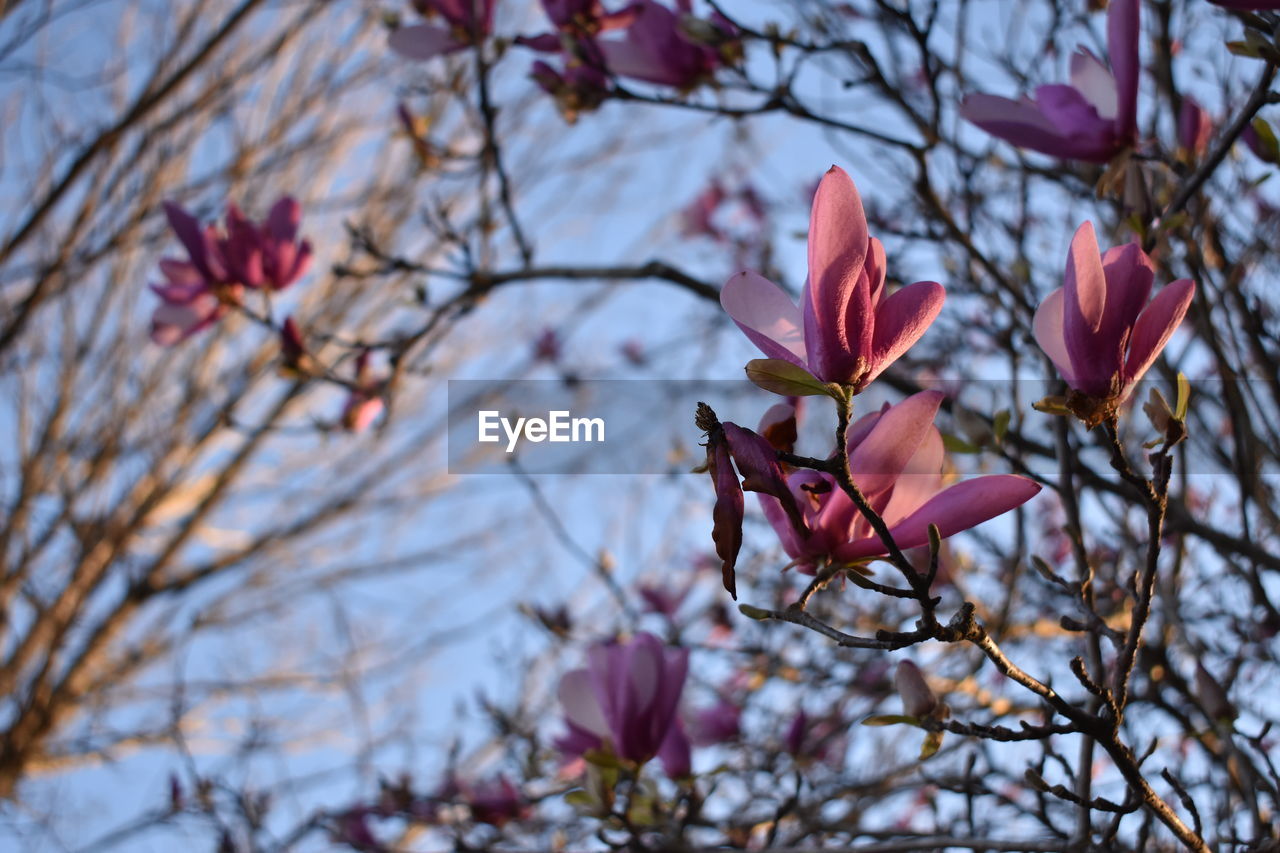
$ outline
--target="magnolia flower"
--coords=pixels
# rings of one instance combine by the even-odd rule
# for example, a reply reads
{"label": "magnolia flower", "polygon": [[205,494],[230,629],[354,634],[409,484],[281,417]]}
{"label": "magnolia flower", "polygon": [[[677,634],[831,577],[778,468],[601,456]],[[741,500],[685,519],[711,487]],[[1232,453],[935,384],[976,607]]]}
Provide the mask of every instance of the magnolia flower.
{"label": "magnolia flower", "polygon": [[304,275],[311,263],[311,248],[308,242],[296,240],[301,214],[301,208],[294,199],[286,197],[277,201],[261,225],[246,219],[234,204],[229,204],[226,213],[226,236],[219,239],[217,245],[228,279],[252,288],[266,287],[278,291],[286,288]]}
{"label": "magnolia flower", "polygon": [[642,764],[658,755],[670,776],[687,775],[689,766],[689,744],[678,719],[678,706],[688,667],[688,650],[665,646],[650,633],[638,633],[628,641],[600,643],[588,650],[588,667],[567,672],[560,681],[558,693],[568,731],[555,742],[564,754],[578,757],[591,750],[605,751],[625,761]]}
{"label": "magnolia flower", "polygon": [[298,239],[297,233],[302,209],[294,199],[284,196],[273,205],[266,220],[259,224],[246,219],[235,204],[228,204],[225,219],[225,229],[221,232],[212,225],[203,229],[194,217],[176,203],[166,202],[164,208],[171,227],[188,253],[190,263],[210,287],[237,285],[253,288],[285,289],[304,275],[310,264],[312,251],[309,242]]}
{"label": "magnolia flower", "polygon": [[1148,305],[1154,274],[1154,264],[1137,243],[1112,248],[1101,256],[1091,222],[1080,225],[1072,240],[1065,271],[1064,286],[1048,294],[1035,313],[1033,330],[1036,340],[1071,388],[1095,402],[1096,414],[1080,409],[1081,417],[1095,423],[1110,415],[1151,365],[1182,320],[1194,296],[1195,284],[1184,278],[1165,287]]}
{"label": "magnolia flower", "polygon": [[381,396],[383,380],[374,376],[370,365],[372,354],[370,350],[364,349],[356,359],[354,385],[345,403],[342,415],[342,425],[349,433],[360,434],[367,430],[384,410],[385,406]]}
{"label": "magnolia flower", "polygon": [[414,5],[426,16],[443,18],[443,24],[429,23],[400,27],[389,34],[388,45],[400,56],[413,60],[425,60],[459,51],[477,43],[492,32],[495,0],[417,0]]}
{"label": "magnolia flower", "polygon": [[[943,442],[933,420],[944,395],[937,391],[925,391],[859,419],[848,430],[849,467],[854,482],[888,526],[895,543],[903,550],[929,544],[928,526],[935,525],[942,537],[954,535],[1021,505],[1040,491],[1039,484],[1017,475],[991,475],[972,478],[942,488]],[[831,475],[800,469],[785,476],[788,495],[798,507],[799,520],[785,501],[770,493],[759,494],[761,506],[786,551],[800,570],[813,574],[818,563],[829,559],[844,563],[885,555],[888,548]]]}
{"label": "magnolia flower", "polygon": [[784,360],[802,368],[823,382],[841,383],[860,391],[920,338],[939,313],[946,294],[936,282],[917,282],[887,296],[885,284],[886,266],[883,245],[869,235],[861,201],[852,179],[835,165],[824,176],[813,199],[808,239],[808,276],[798,309],[781,288],[754,272],[738,272],[721,291],[721,305],[752,342],[769,358]]}
{"label": "magnolia flower", "polygon": [[513,820],[528,816],[530,808],[518,788],[502,774],[476,783],[457,783],[459,798],[468,805],[472,819],[478,822],[500,827]]}
{"label": "magnolia flower", "polygon": [[908,660],[903,660],[898,665],[895,675],[895,686],[902,701],[904,714],[919,718],[928,717],[938,706],[938,700],[916,664]]}
{"label": "magnolia flower", "polygon": [[695,743],[703,746],[728,742],[737,739],[741,733],[741,709],[735,702],[722,698],[717,704],[700,710],[694,715],[692,727]]}
{"label": "magnolia flower", "polygon": [[616,12],[607,12],[600,0],[542,0],[543,9],[557,31],[529,37],[517,37],[516,43],[539,51],[556,52],[562,50],[565,44],[592,38],[602,33],[627,27],[636,21],[638,6],[629,5]]}
{"label": "magnolia flower", "polygon": [[531,66],[530,76],[542,90],[553,97],[560,113],[566,122],[573,124],[581,113],[594,111],[605,101],[609,92],[609,81],[603,72],[570,56],[566,56],[563,70],[558,70],[547,63],[539,60]]}
{"label": "magnolia flower", "polygon": [[164,208],[168,222],[186,251],[188,260],[162,259],[159,265],[166,282],[150,286],[163,302],[153,313],[151,338],[163,347],[175,344],[216,323],[231,307],[241,303],[244,287],[281,290],[298,280],[307,270],[311,257],[310,243],[296,239],[301,207],[293,199],[286,197],[278,200],[261,226],[245,218],[234,204],[227,207],[225,231],[212,226],[202,227],[197,219],[176,203],[166,201]]}
{"label": "magnolia flower", "polygon": [[1213,132],[1213,122],[1211,117],[1199,104],[1195,99],[1189,96],[1184,96],[1179,115],[1178,129],[1179,147],[1196,157],[1203,156]]}
{"label": "magnolia flower", "polygon": [[[722,63],[722,55],[710,46],[694,43],[687,35],[680,16],[654,0],[640,0],[632,7],[634,18],[621,39],[600,40],[598,44],[606,66],[611,73],[651,83],[685,89],[690,88],[709,78]],[[690,18],[691,7],[688,0],[679,0],[679,12]],[[726,38],[737,37],[728,24],[712,23],[722,29]]]}
{"label": "magnolia flower", "polygon": [[1105,162],[1136,140],[1136,107],[1139,77],[1139,0],[1112,0],[1108,11],[1107,34],[1110,68],[1085,48],[1078,49],[1071,59],[1071,84],[1042,85],[1036,89],[1035,97],[1016,100],[985,94],[969,95],[960,107],[962,117],[1014,145],[1061,158]]}

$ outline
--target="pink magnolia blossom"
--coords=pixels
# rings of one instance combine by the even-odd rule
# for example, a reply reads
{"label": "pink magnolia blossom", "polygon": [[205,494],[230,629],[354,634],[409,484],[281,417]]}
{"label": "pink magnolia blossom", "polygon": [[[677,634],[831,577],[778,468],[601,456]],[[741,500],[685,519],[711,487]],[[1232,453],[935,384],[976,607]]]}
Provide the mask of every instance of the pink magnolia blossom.
{"label": "pink magnolia blossom", "polygon": [[345,404],[342,415],[342,426],[349,432],[356,434],[364,433],[377,419],[386,407],[381,397],[383,380],[374,376],[371,365],[372,352],[366,348],[356,359],[354,384]]}
{"label": "pink magnolia blossom", "polygon": [[400,27],[390,34],[388,44],[394,52],[407,59],[423,61],[462,50],[479,42],[492,33],[495,0],[416,0],[415,7],[426,16],[443,18],[442,23],[426,23]]}
{"label": "pink magnolia blossom", "polygon": [[558,692],[568,732],[555,741],[560,750],[568,756],[580,756],[591,750],[602,750],[626,761],[642,764],[658,755],[669,775],[674,777],[688,774],[690,746],[679,721],[678,707],[688,668],[688,650],[665,646],[652,634],[640,633],[628,640],[597,644],[589,650],[587,667],[567,672],[561,680]]}
{"label": "pink magnolia blossom", "polygon": [[530,812],[530,806],[517,787],[502,774],[476,783],[457,783],[459,798],[468,805],[472,819],[478,822],[500,827],[513,820],[527,817]]}
{"label": "pink magnolia blossom", "polygon": [[1179,146],[1197,158],[1204,155],[1213,132],[1213,119],[1199,104],[1195,99],[1189,96],[1184,96],[1179,114],[1178,131]]}
{"label": "pink magnolia blossom", "polygon": [[802,708],[792,719],[783,738],[784,749],[802,764],[821,762],[837,767],[842,765],[846,754],[848,741],[848,724],[839,708],[814,719]]}
{"label": "pink magnolia blossom", "polygon": [[[1041,490],[1039,484],[1018,475],[991,475],[965,479],[943,489],[944,446],[933,420],[944,396],[938,391],[924,391],[859,419],[848,428],[849,466],[854,482],[888,526],[895,543],[903,550],[928,544],[928,525],[936,525],[943,538],[962,532],[1023,504]],[[803,572],[812,573],[820,561],[831,560],[847,563],[887,554],[887,548],[842,489],[827,474],[797,469],[786,476],[787,489],[799,509],[800,523],[785,502],[769,492],[759,494],[760,505],[787,552]]]}
{"label": "pink magnolia blossom", "polygon": [[1182,320],[1194,296],[1195,284],[1184,278],[1165,287],[1148,305],[1154,277],[1154,264],[1137,243],[1112,248],[1101,256],[1091,222],[1080,225],[1072,240],[1065,271],[1064,286],[1050,293],[1037,309],[1033,324],[1034,337],[1070,387],[1083,395],[1113,407],[1124,400],[1167,343]]}
{"label": "pink magnolia blossom", "polygon": [[298,238],[298,227],[301,216],[301,206],[291,197],[283,197],[275,203],[261,224],[248,220],[233,203],[227,206],[224,229],[220,232],[213,224],[203,228],[194,217],[177,204],[166,201],[164,208],[171,227],[187,251],[191,265],[211,287],[219,285],[240,285],[251,288],[285,289],[303,276],[310,266],[312,251],[309,242]]}
{"label": "pink magnolia blossom", "polygon": [[929,686],[918,666],[910,660],[903,660],[898,665],[895,675],[895,686],[903,704],[903,710],[906,715],[917,717],[927,717],[938,707],[938,699]]}
{"label": "pink magnolia blossom", "polygon": [[946,294],[937,282],[916,282],[887,296],[885,251],[879,241],[869,236],[862,204],[852,179],[842,170],[834,165],[823,178],[813,199],[808,240],[808,276],[798,308],[781,288],[756,273],[743,271],[728,280],[721,293],[721,305],[752,342],[769,358],[784,360],[801,367],[824,382],[837,382],[860,391],[920,338],[939,313]]}
{"label": "pink magnolia blossom", "polygon": [[311,261],[310,243],[298,240],[297,232],[301,213],[298,203],[287,197],[278,200],[262,225],[246,219],[235,205],[228,205],[224,231],[210,225],[202,227],[198,220],[175,202],[165,202],[164,208],[169,224],[186,251],[188,260],[162,259],[159,266],[166,282],[151,287],[163,302],[153,313],[151,335],[155,343],[169,347],[214,324],[243,299],[244,287],[282,290],[304,275]]}
{"label": "pink magnolia blossom", "polygon": [[741,733],[741,709],[738,704],[723,697],[716,704],[698,711],[693,718],[692,730],[694,742],[700,745],[711,745],[729,742],[737,739]]}
{"label": "pink magnolia blossom", "polygon": [[608,12],[600,0],[542,0],[543,9],[557,32],[528,37],[518,37],[515,43],[545,52],[560,52],[566,45],[586,39],[591,39],[600,34],[629,26],[636,20],[638,9],[637,5],[628,5],[615,12]]}
{"label": "pink magnolia blossom", "polygon": [[563,69],[559,70],[541,60],[534,62],[529,75],[543,91],[552,96],[561,115],[567,123],[573,124],[581,113],[595,111],[607,99],[609,92],[609,80],[602,71],[566,54],[563,64]]}
{"label": "pink magnolia blossom", "polygon": [[1061,158],[1104,162],[1134,143],[1137,134],[1136,109],[1139,78],[1139,0],[1112,0],[1108,11],[1107,34],[1110,68],[1086,49],[1080,48],[1071,58],[1071,85],[1053,84],[1037,87],[1034,98],[1016,100],[985,94],[967,96],[960,110],[962,117],[1011,144]]}
{"label": "pink magnolia blossom", "polygon": [[708,44],[695,43],[688,34],[700,24],[715,30],[727,41],[736,39],[736,32],[728,22],[719,19],[709,22],[692,19],[690,0],[677,0],[679,14],[654,0],[640,0],[633,6],[634,18],[621,39],[600,40],[599,47],[608,70],[614,74],[656,84],[688,89],[708,79],[724,62],[723,53]]}

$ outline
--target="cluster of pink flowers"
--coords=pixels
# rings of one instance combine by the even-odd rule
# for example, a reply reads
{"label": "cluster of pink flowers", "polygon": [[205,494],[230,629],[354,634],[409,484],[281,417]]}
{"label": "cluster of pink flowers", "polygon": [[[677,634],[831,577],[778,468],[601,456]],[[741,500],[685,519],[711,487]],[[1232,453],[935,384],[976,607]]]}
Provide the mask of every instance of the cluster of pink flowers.
{"label": "cluster of pink flowers", "polygon": [[[821,181],[814,198],[809,231],[809,272],[798,308],[780,287],[752,272],[739,272],[726,283],[720,300],[730,317],[767,357],[791,371],[786,382],[801,384],[801,393],[830,393],[847,399],[863,390],[922,336],[942,308],[945,293],[936,282],[920,282],[887,295],[885,249],[869,234],[860,199],[849,176],[834,166]],[[1083,224],[1072,242],[1063,287],[1048,295],[1035,315],[1034,336],[1072,389],[1068,408],[1091,426],[1111,418],[1179,326],[1194,294],[1194,283],[1184,279],[1167,286],[1149,303],[1155,265],[1136,242],[1100,253],[1090,223]],[[792,452],[796,434],[794,406],[778,405],[766,412],[757,432],[699,415],[708,434],[708,466],[716,491],[713,535],[727,588],[736,598],[735,565],[742,542],[743,490],[756,491],[763,511],[795,567],[811,574],[824,564],[851,564],[887,554],[889,548],[831,474],[781,464],[778,452]],[[993,475],[967,479],[943,488],[944,445],[934,421],[944,394],[927,390],[862,417],[847,428],[846,447],[849,475],[902,550],[927,545],[931,524],[946,538],[1020,506],[1040,491],[1039,484],[1018,475]]]}
{"label": "cluster of pink flowers", "polygon": [[301,212],[297,201],[287,197],[277,201],[262,224],[249,221],[234,204],[227,206],[224,229],[202,225],[178,204],[166,203],[164,208],[171,227],[187,252],[187,260],[162,259],[159,266],[166,282],[151,286],[163,302],[152,315],[152,340],[163,346],[173,345],[212,325],[242,300],[245,289],[284,290],[303,276],[311,263],[311,244],[297,238]]}

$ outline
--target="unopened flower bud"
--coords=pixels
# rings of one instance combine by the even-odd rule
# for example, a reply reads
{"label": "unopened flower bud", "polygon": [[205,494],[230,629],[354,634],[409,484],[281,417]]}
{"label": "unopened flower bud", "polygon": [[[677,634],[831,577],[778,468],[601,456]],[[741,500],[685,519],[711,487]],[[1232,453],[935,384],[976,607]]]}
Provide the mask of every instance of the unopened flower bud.
{"label": "unopened flower bud", "polygon": [[937,697],[928,685],[920,669],[912,661],[904,660],[899,663],[895,676],[895,684],[903,704],[904,713],[910,716],[920,718],[930,716],[938,705]]}

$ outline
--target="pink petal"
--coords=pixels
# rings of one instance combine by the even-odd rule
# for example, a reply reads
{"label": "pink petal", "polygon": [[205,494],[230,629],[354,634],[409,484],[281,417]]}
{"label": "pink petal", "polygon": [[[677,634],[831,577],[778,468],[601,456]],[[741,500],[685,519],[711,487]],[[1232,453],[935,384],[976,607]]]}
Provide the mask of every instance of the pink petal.
{"label": "pink petal", "polygon": [[1080,147],[1060,133],[1057,127],[1049,121],[1035,104],[1025,100],[1015,101],[1007,98],[985,94],[974,94],[965,98],[960,109],[961,116],[989,133],[1019,147],[1028,148],[1054,157],[1073,158],[1079,155]]}
{"label": "pink petal", "polygon": [[912,346],[924,333],[938,315],[945,299],[945,291],[939,283],[925,281],[905,286],[884,300],[876,312],[869,381],[877,376]]}
{"label": "pink petal", "polygon": [[1125,368],[1126,386],[1140,379],[1157,357],[1183,319],[1195,294],[1195,283],[1184,278],[1165,286],[1140,315],[1134,327]]}
{"label": "pink petal", "polygon": [[1075,379],[1064,337],[1064,311],[1063,307],[1064,295],[1063,288],[1057,288],[1045,298],[1037,309],[1033,319],[1033,334],[1039,346],[1055,365],[1064,380],[1074,387]]}
{"label": "pink petal", "polygon": [[891,408],[881,416],[867,437],[852,450],[849,457],[850,470],[855,482],[869,499],[879,495],[891,487],[918,449],[931,428],[944,395],[936,391],[924,391],[911,396]]}
{"label": "pink petal", "polygon": [[768,357],[784,359],[807,369],[805,342],[801,324],[800,311],[781,288],[756,273],[743,270],[730,278],[721,290],[720,299],[722,306],[748,338]]}
{"label": "pink petal", "polygon": [[[962,481],[938,494],[901,522],[890,529],[897,546],[904,549],[922,546],[928,543],[928,527],[931,523],[937,526],[942,537],[947,537],[968,529],[1019,506],[1039,492],[1041,487],[1033,481],[1017,475],[990,475]],[[842,560],[853,560],[887,553],[883,543],[876,537],[866,537],[836,549],[835,556]]]}
{"label": "pink petal", "polygon": [[931,426],[920,445],[895,483],[890,499],[880,511],[881,515],[890,526],[898,523],[915,511],[931,498],[938,493],[942,486],[942,472],[945,455],[945,450],[941,435],[935,426]]}
{"label": "pink petal", "polygon": [[812,205],[808,238],[809,293],[804,306],[806,332],[812,328],[818,334],[806,338],[811,366],[821,378],[834,382],[852,374],[858,358],[869,355],[873,329],[868,284],[861,276],[869,247],[869,236],[863,207],[852,179],[840,167],[832,166],[820,182]]}
{"label": "pink petal", "polygon": [[1079,391],[1097,394],[1105,393],[1119,367],[1121,340],[1100,337],[1107,297],[1106,279],[1092,223],[1086,221],[1077,230],[1071,242],[1065,273],[1064,296],[1064,337]]}
{"label": "pink petal", "polygon": [[592,685],[591,677],[586,669],[577,669],[567,673],[561,678],[558,689],[558,697],[567,720],[578,727],[601,737],[608,737],[610,732]]}
{"label": "pink petal", "polygon": [[296,236],[301,216],[301,208],[297,201],[291,197],[285,196],[278,200],[271,209],[267,218],[266,227],[271,236],[278,240],[285,242],[293,242]]}
{"label": "pink petal", "polygon": [[1117,113],[1117,97],[1115,80],[1105,64],[1088,50],[1081,48],[1072,55],[1070,65],[1071,84],[1096,111],[1100,117],[1109,120],[1114,120]]}
{"label": "pink petal", "polygon": [[1154,277],[1154,265],[1138,243],[1134,242],[1125,245],[1111,248],[1101,257],[1106,284],[1106,302],[1103,321],[1099,337],[1103,340],[1125,340],[1141,312],[1148,302]]}
{"label": "pink petal", "polygon": [[1136,134],[1136,107],[1140,70],[1139,50],[1140,44],[1140,0],[1112,0],[1108,9],[1107,34],[1109,60],[1114,73],[1117,95],[1117,107],[1115,126],[1117,134],[1124,143],[1130,142]]}
{"label": "pink petal", "polygon": [[455,40],[451,31],[444,27],[428,24],[420,24],[400,28],[391,33],[388,39],[388,45],[395,52],[406,59],[424,61],[465,48],[466,45]]}

